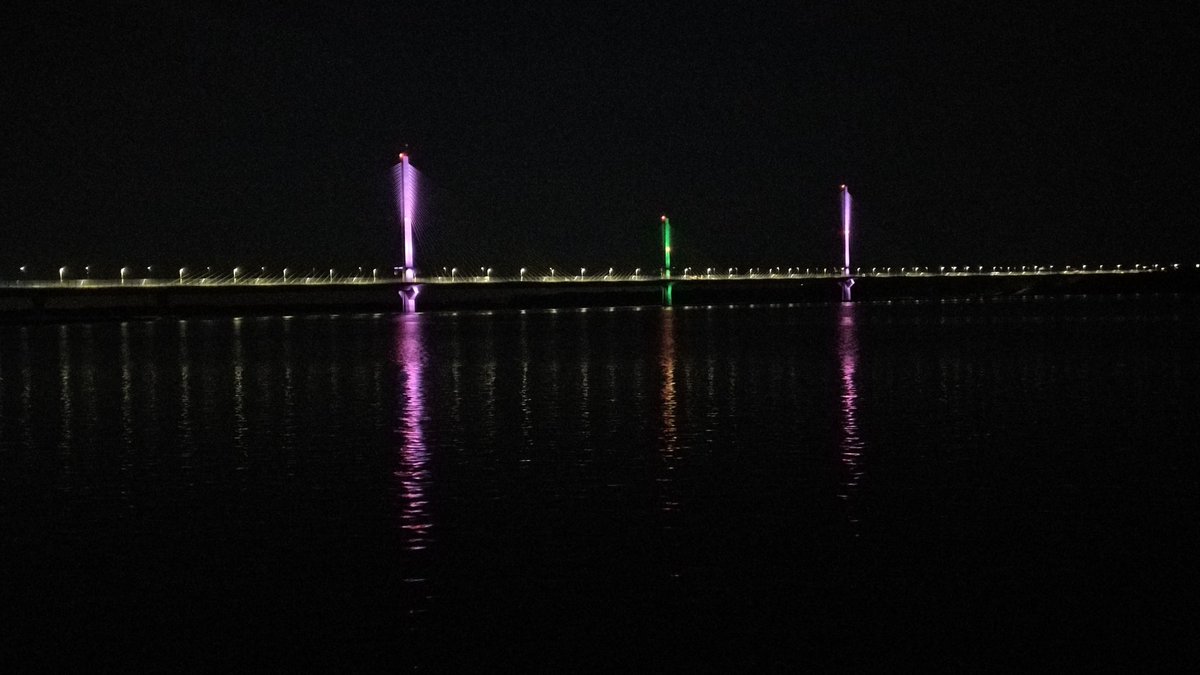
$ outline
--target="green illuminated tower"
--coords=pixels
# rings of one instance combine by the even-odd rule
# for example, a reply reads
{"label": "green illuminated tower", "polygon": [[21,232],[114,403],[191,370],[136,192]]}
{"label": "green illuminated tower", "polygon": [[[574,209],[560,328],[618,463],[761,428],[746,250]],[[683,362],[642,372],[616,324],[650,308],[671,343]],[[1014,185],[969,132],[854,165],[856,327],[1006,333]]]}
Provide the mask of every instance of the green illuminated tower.
{"label": "green illuminated tower", "polygon": [[661,216],[664,257],[663,278],[670,278],[671,274],[671,246],[670,223],[667,215]]}

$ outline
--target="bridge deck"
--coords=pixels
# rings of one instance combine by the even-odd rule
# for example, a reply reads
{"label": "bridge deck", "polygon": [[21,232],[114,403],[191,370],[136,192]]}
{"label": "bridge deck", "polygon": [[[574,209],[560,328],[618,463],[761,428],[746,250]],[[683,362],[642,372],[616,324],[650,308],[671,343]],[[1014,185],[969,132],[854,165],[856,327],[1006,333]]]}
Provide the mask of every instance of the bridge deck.
{"label": "bridge deck", "polygon": [[[398,279],[241,279],[132,280],[65,280],[61,282],[10,282],[0,284],[0,314],[9,318],[150,315],[198,312],[401,311],[400,291],[417,296],[419,310],[521,307],[559,307],[661,304],[664,285],[671,284],[674,304],[778,302],[831,302],[839,300],[838,283],[844,276],[831,274],[755,275],[680,276],[669,280],[648,277],[520,278],[421,278],[412,283]],[[874,273],[855,276],[855,300],[1013,295],[1162,292],[1200,293],[1200,269],[1146,271],[1134,270],[1031,272]]]}

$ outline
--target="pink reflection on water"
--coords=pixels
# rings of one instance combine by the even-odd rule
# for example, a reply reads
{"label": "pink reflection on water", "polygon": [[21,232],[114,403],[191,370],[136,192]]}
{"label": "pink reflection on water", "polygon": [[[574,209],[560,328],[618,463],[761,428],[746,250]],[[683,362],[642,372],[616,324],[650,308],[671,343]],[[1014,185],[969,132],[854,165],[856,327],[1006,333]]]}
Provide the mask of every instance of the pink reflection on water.
{"label": "pink reflection on water", "polygon": [[424,394],[422,383],[426,357],[422,332],[422,317],[418,315],[405,315],[398,318],[394,360],[398,366],[401,383],[396,433],[400,442],[398,468],[393,472],[397,480],[396,493],[400,510],[400,526],[403,532],[406,546],[409,550],[424,550],[431,540],[432,520],[427,497],[427,491],[431,478],[428,455],[423,432],[423,424],[426,416]]}
{"label": "pink reflection on water", "polygon": [[[844,473],[839,496],[848,502],[852,501],[863,476],[863,456],[864,444],[860,434],[858,419],[858,390],[856,382],[856,372],[858,364],[858,346],[855,321],[856,304],[845,303],[840,306],[838,321],[838,334],[837,349],[839,362],[841,386],[840,399],[840,426],[839,451]],[[858,523],[858,517],[852,511],[848,517],[851,523]]]}

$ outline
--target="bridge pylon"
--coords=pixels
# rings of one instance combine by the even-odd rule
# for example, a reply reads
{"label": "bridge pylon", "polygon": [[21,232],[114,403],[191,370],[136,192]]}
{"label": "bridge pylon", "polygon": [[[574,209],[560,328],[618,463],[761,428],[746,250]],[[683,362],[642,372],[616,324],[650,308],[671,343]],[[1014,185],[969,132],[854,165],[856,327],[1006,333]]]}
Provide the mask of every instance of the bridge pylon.
{"label": "bridge pylon", "polygon": [[393,168],[393,188],[396,202],[397,214],[403,238],[403,278],[410,281],[415,279],[413,236],[413,224],[417,194],[417,182],[415,170],[410,166],[408,155],[405,151],[399,155],[398,161]]}
{"label": "bridge pylon", "polygon": [[841,203],[842,233],[843,235],[843,272],[848,278],[851,274],[850,257],[851,205],[851,196],[846,185],[840,185]]}
{"label": "bridge pylon", "polygon": [[840,283],[842,292],[842,302],[851,302],[851,289],[854,283],[851,272],[850,251],[851,221],[851,196],[846,185],[842,184],[840,188],[843,243],[843,273],[845,277]]}
{"label": "bridge pylon", "polygon": [[671,277],[671,228],[669,219],[665,214],[660,217],[663,246],[664,257],[663,278],[668,279]]}

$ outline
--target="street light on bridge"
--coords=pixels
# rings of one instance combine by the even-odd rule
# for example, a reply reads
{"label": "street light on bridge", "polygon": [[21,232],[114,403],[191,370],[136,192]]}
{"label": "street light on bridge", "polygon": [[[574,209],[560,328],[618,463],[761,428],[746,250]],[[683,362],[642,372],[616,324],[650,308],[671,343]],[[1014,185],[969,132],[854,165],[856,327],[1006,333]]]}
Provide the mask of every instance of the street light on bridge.
{"label": "street light on bridge", "polygon": [[123,286],[125,284],[126,276],[128,272],[129,267],[121,267],[120,270],[120,282]]}
{"label": "street light on bridge", "polygon": [[67,269],[67,267],[63,266],[64,267],[60,267],[59,271],[60,277],[60,284],[65,283],[65,273]]}

